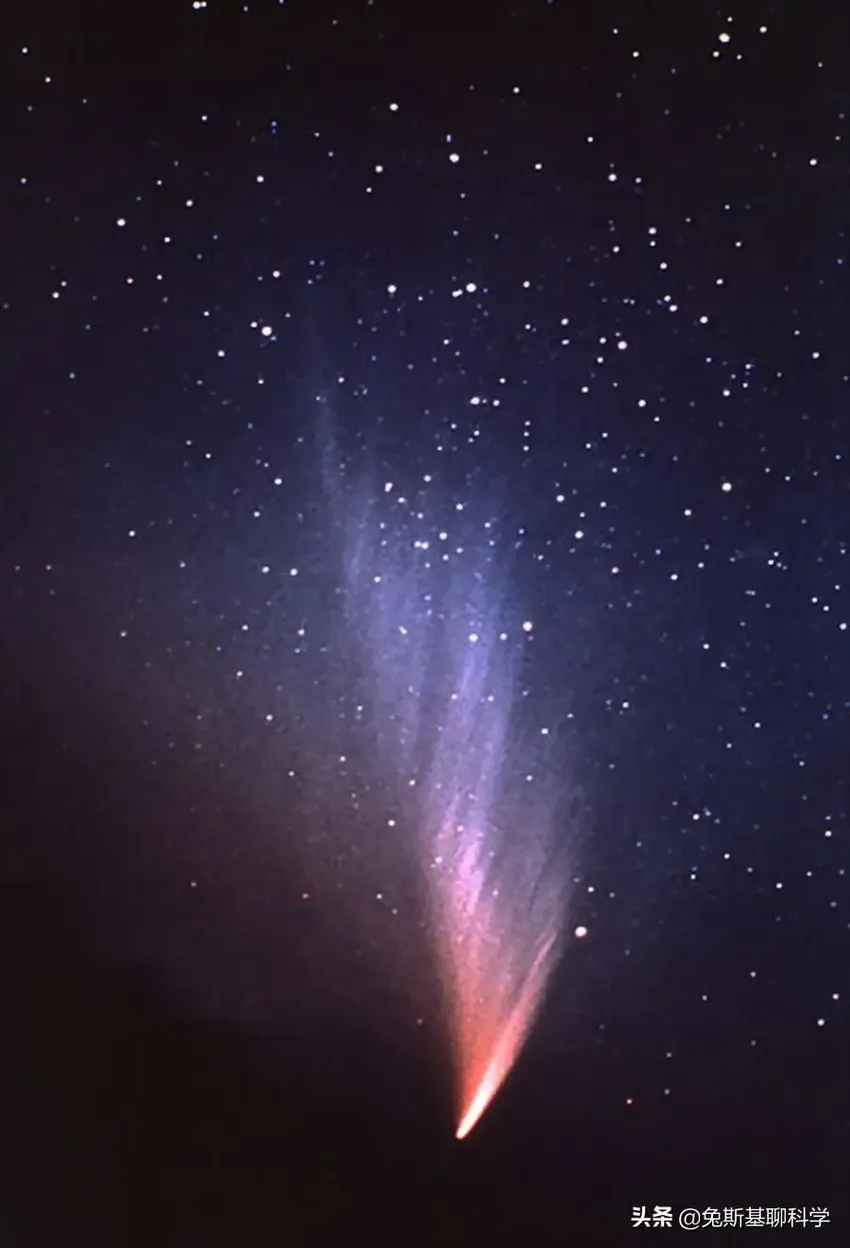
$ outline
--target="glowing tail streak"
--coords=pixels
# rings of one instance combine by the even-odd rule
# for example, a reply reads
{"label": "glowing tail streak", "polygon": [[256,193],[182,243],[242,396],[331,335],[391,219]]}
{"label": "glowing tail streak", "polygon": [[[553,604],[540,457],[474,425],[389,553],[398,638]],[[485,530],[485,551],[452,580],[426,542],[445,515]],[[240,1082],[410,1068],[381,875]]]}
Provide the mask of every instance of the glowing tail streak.
{"label": "glowing tail streak", "polygon": [[[554,934],[540,951],[530,971],[519,1001],[492,1037],[490,1061],[483,1072],[473,1063],[466,1072],[467,1076],[462,1084],[462,1111],[456,1134],[458,1140],[464,1139],[477,1123],[508,1074],[523,1044],[542,996],[551,966],[549,961],[555,942]],[[469,1048],[474,1050],[476,1021],[473,1017]]]}
{"label": "glowing tail streak", "polygon": [[515,776],[511,764],[539,761],[511,757],[517,747],[511,676],[496,657],[493,644],[477,638],[473,646],[456,638],[452,651],[465,654],[435,750],[427,796],[432,852],[430,879],[455,1060],[459,1104],[456,1138],[464,1139],[480,1119],[516,1061],[535,1018],[556,958],[565,915],[564,878],[553,862],[548,834],[552,794],[538,791],[527,766]]}
{"label": "glowing tail streak", "polygon": [[329,504],[345,535],[345,599],[350,628],[367,654],[381,759],[404,777],[416,795],[431,897],[437,956],[444,984],[458,1090],[457,1139],[467,1137],[510,1072],[532,1025],[556,958],[565,915],[564,872],[553,862],[549,832],[553,793],[534,774],[545,761],[536,745],[529,754],[523,746],[510,654],[523,633],[502,627],[495,527],[489,520],[478,535],[463,529],[462,506],[441,519],[429,499],[448,505],[430,476],[411,498],[369,473],[361,485],[351,482],[330,430],[325,430],[324,470]]}

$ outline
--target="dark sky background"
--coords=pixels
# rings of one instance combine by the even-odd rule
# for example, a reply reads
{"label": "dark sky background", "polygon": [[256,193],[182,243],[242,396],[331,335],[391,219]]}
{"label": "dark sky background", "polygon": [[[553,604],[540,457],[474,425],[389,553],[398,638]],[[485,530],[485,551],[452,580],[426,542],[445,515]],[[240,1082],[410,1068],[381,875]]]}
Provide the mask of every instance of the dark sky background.
{"label": "dark sky background", "polygon": [[[433,4],[310,0],[101,5],[33,2],[3,16],[0,76],[0,662],[4,812],[0,866],[2,1244],[452,1244],[619,1245],[638,1237],[683,1243],[682,1208],[753,1223],[714,1237],[848,1242],[850,826],[850,302],[850,24],[840,5],[556,2]],[[396,618],[369,608],[370,549],[382,540],[398,615],[420,620],[426,579],[404,579],[405,525],[376,509],[386,481],[411,490],[429,475],[427,526],[461,503],[478,527],[498,509],[508,609],[534,622],[522,644],[518,733],[557,723],[555,753],[530,759],[555,783],[554,837],[571,864],[566,947],[527,1050],[477,1130],[456,1144],[452,1081],[415,819],[399,805],[395,709],[403,665],[378,653]],[[774,1231],[757,1223],[787,1211],[829,1210],[827,1224]],[[632,1229],[632,1207],[672,1206],[674,1228]],[[446,654],[421,648],[429,671],[444,671]],[[368,591],[347,615],[345,583]]]}

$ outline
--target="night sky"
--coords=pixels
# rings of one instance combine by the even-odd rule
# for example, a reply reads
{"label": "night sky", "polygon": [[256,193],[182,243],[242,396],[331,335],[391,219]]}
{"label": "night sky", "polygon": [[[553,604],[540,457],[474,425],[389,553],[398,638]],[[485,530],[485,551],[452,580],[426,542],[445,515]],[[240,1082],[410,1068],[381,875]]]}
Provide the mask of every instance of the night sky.
{"label": "night sky", "polygon": [[[850,983],[850,24],[837,5],[502,1],[442,4],[268,0],[68,5],[35,1],[2,18],[0,210],[0,660],[4,810],[0,872],[2,1245],[450,1244],[615,1245],[646,1239],[682,1243],[681,1209],[724,1223],[712,1240],[848,1242]],[[559,956],[538,1017],[514,1069],[469,1139],[459,1142],[442,939],[456,921],[498,993],[516,990],[538,939],[557,928]],[[639,1207],[671,1206],[674,1228],[632,1229]],[[775,1212],[826,1221],[772,1231]],[[440,920],[435,892],[466,917]],[[467,832],[445,831],[465,801]]]}

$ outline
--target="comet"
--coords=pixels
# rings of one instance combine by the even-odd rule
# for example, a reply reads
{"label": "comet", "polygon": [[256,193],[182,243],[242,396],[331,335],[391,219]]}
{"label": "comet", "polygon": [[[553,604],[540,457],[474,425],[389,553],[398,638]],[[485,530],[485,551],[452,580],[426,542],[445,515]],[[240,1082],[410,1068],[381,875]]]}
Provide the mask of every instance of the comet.
{"label": "comet", "polygon": [[482,1117],[518,1059],[543,1001],[560,952],[567,909],[567,879],[564,860],[555,850],[552,823],[554,788],[545,770],[546,750],[518,730],[516,684],[510,669],[502,629],[491,628],[490,639],[479,618],[479,631],[452,640],[455,668],[437,731],[437,742],[424,788],[424,822],[432,925],[444,996],[457,1090],[457,1140],[465,1139]]}
{"label": "comet", "polygon": [[396,479],[379,479],[377,454],[359,475],[327,429],[322,452],[326,496],[344,539],[343,604],[359,658],[358,716],[368,718],[376,759],[393,770],[398,790],[406,793],[428,897],[426,929],[443,996],[445,1028],[456,1084],[455,1138],[465,1139],[480,1120],[518,1060],[541,1007],[561,948],[569,896],[564,849],[570,830],[555,826],[562,769],[552,763],[556,734],[545,718],[545,670],[537,669],[537,690],[533,683],[534,628],[523,612],[512,576],[522,544],[501,515],[488,512],[467,481],[465,502],[434,474],[426,473],[403,488]]}

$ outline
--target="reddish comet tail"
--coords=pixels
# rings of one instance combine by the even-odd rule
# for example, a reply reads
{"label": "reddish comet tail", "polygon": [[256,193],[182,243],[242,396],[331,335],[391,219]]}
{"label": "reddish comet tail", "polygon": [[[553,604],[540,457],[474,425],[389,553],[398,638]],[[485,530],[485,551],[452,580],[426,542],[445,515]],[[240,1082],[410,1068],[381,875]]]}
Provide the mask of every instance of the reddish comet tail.
{"label": "reddish comet tail", "polygon": [[457,1139],[464,1139],[476,1125],[517,1060],[539,1008],[556,959],[566,911],[564,874],[551,856],[550,823],[553,793],[531,770],[541,757],[532,737],[530,754],[516,747],[511,675],[501,663],[497,642],[489,643],[479,632],[474,645],[455,645],[458,665],[434,752],[425,805],[431,855],[429,871],[439,964],[443,980],[458,1092]]}
{"label": "reddish comet tail", "polygon": [[[550,957],[556,940],[554,934],[542,949],[530,971],[519,1001],[504,1018],[497,1012],[488,1015],[476,1009],[474,1001],[466,1020],[467,1026],[461,1037],[457,1052],[462,1110],[455,1137],[459,1140],[464,1139],[478,1122],[511,1069],[521,1049],[541,999],[551,967]],[[474,984],[464,984],[461,978],[458,987],[458,997],[462,1002],[475,988]]]}
{"label": "reddish comet tail", "polygon": [[[447,889],[442,908],[440,949],[454,1057],[458,1095],[457,1139],[464,1139],[478,1122],[515,1063],[538,1011],[554,962],[560,923],[555,909],[545,918],[535,911],[534,899],[523,887],[522,875],[500,887],[487,880],[487,872],[477,880],[457,878]],[[549,892],[550,903],[555,897],[554,887]],[[456,835],[465,836],[462,827]]]}

